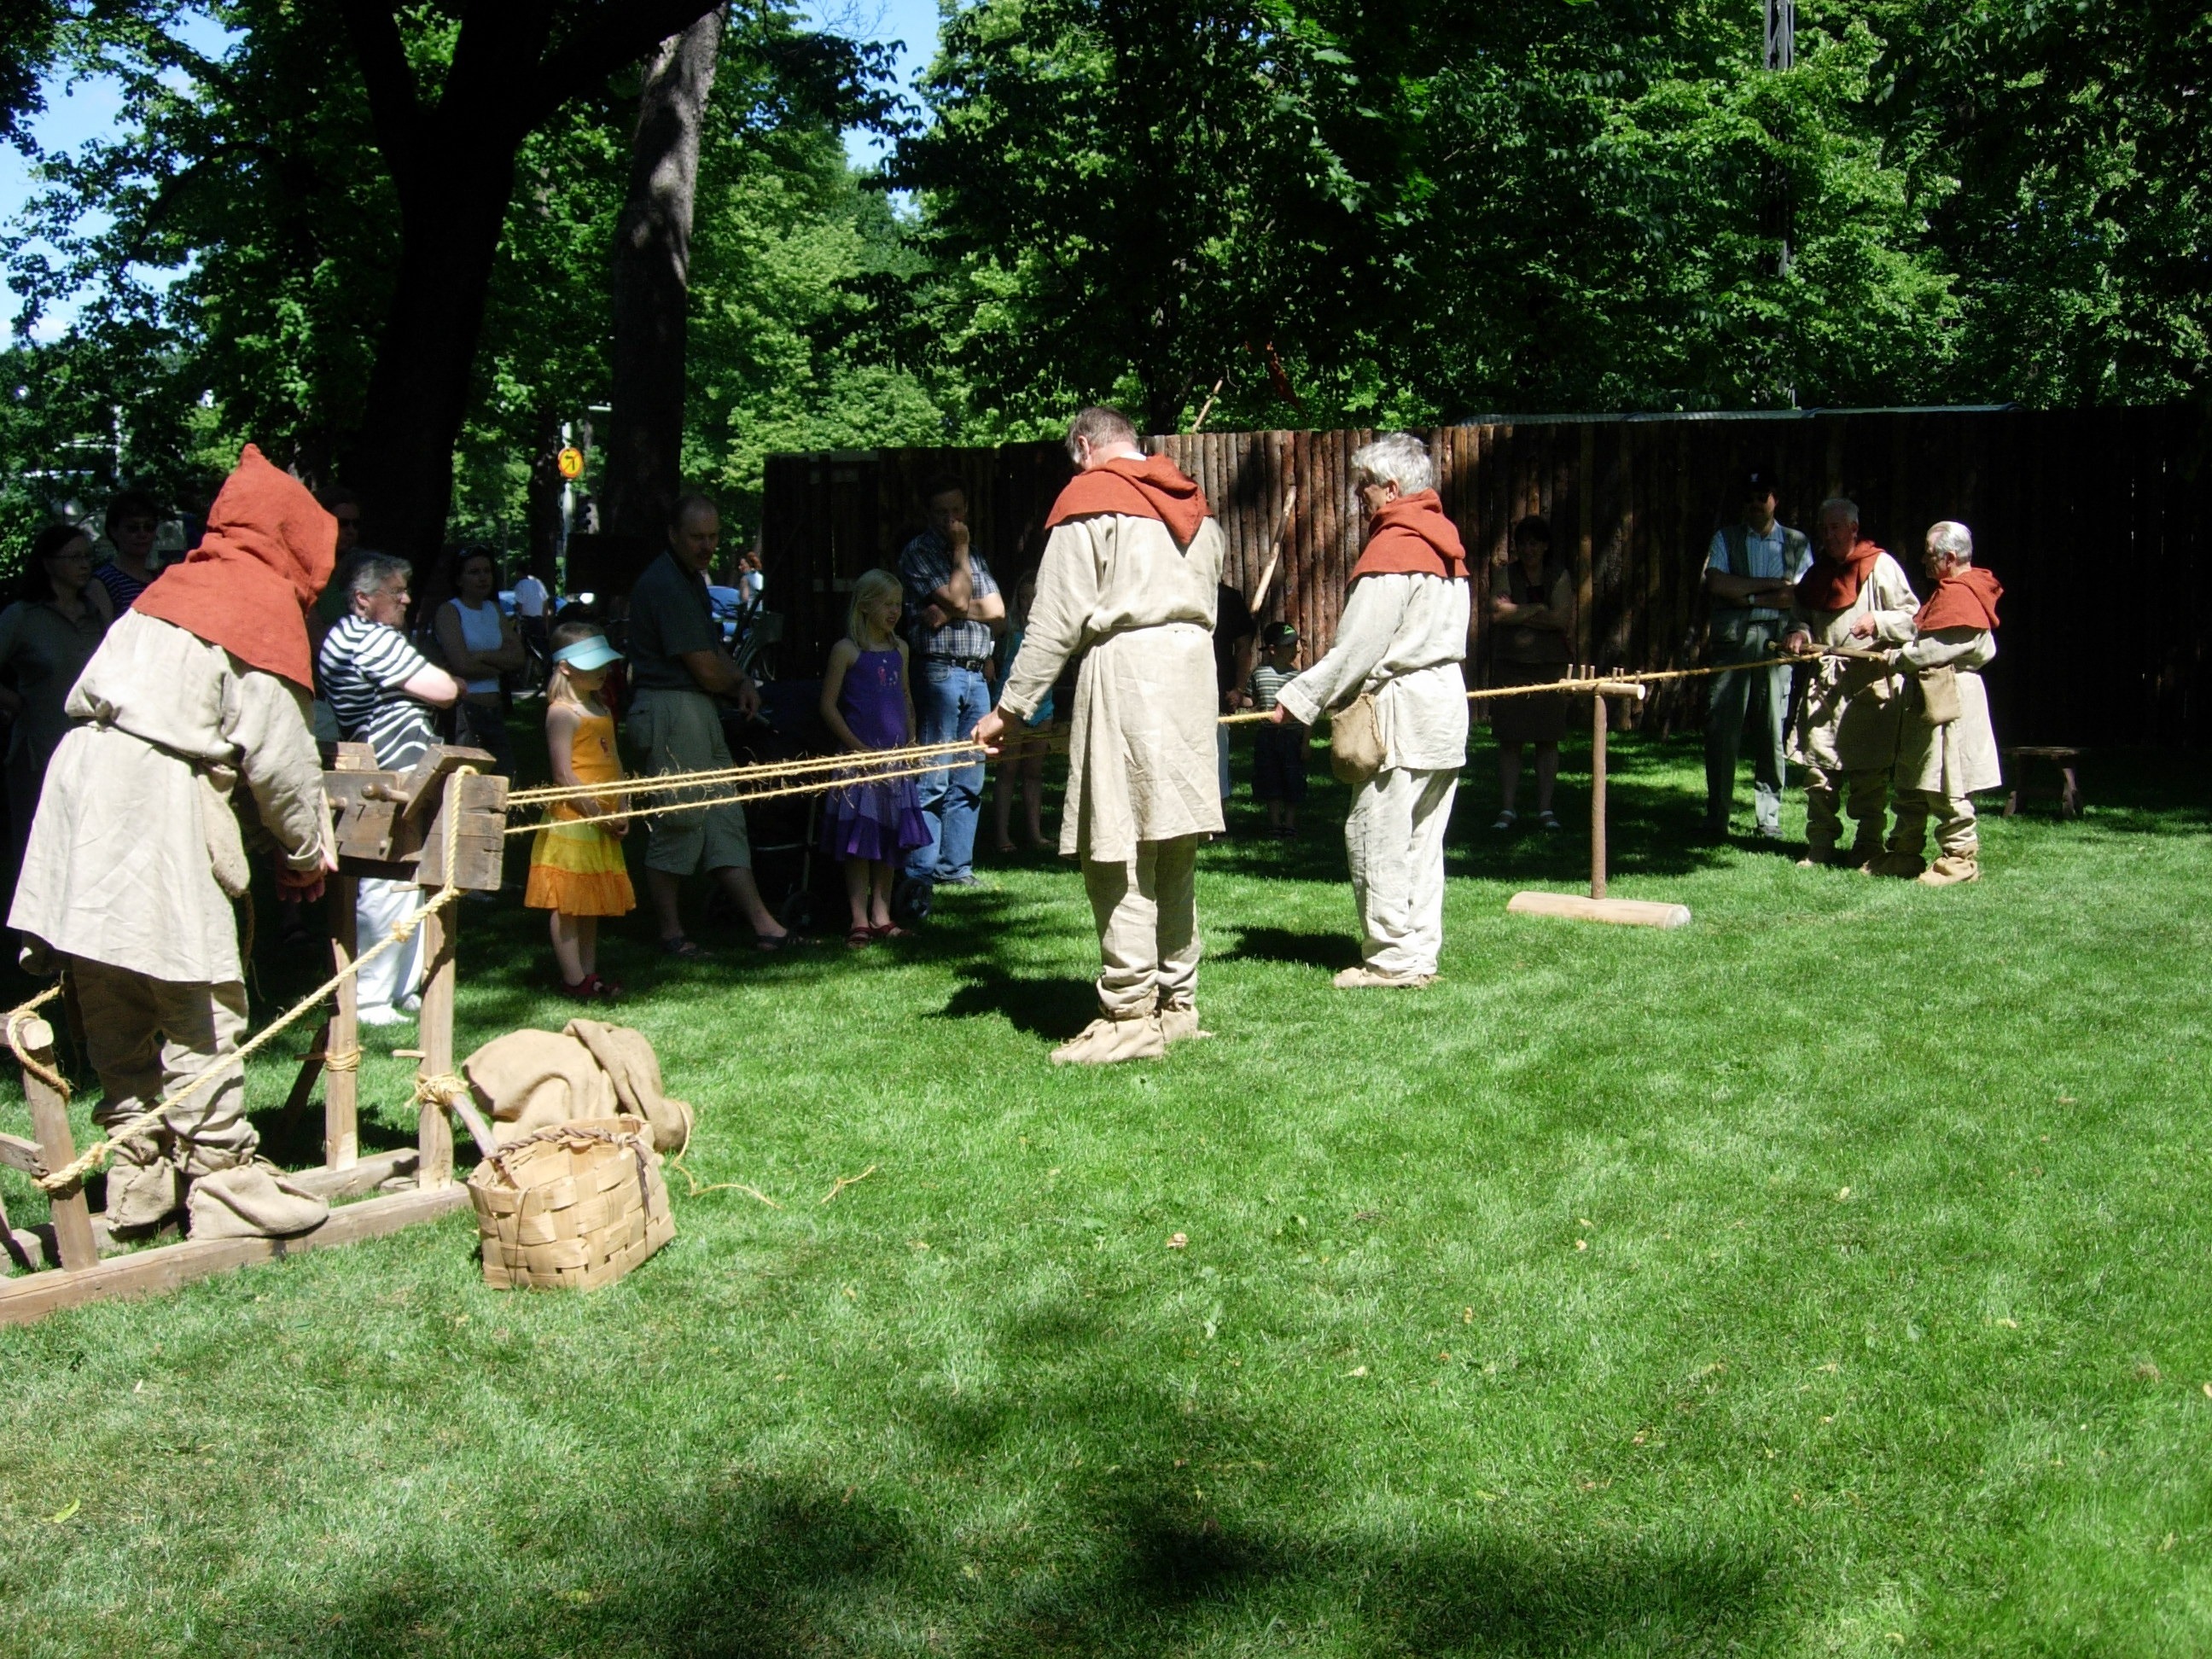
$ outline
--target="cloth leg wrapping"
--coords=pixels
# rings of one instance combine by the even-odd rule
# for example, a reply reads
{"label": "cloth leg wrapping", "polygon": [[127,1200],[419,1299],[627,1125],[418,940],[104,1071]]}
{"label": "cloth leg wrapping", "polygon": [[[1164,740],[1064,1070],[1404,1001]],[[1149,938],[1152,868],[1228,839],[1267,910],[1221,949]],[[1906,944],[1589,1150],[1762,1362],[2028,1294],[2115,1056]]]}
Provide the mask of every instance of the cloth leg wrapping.
{"label": "cloth leg wrapping", "polygon": [[[70,966],[85,1025],[88,1056],[101,1079],[105,1097],[93,1116],[103,1130],[133,1117],[171,1090],[236,1050],[247,1021],[244,986],[167,981],[84,958],[75,958]],[[242,1073],[235,1069],[167,1115],[159,1135],[124,1144],[124,1162],[141,1167],[167,1158],[191,1175],[224,1169],[251,1160],[258,1135],[245,1115]]]}
{"label": "cloth leg wrapping", "polygon": [[1808,766],[1806,787],[1808,843],[1814,851],[1834,849],[1841,837],[1839,809],[1841,796],[1835,775],[1817,766]]}
{"label": "cloth leg wrapping", "polygon": [[1139,842],[1135,858],[1124,864],[1086,860],[1083,867],[1100,941],[1102,971],[1097,982],[1101,1011],[1109,1018],[1133,1018],[1164,1003],[1180,1006],[1192,1003],[1201,948],[1194,915],[1194,865],[1199,836],[1182,836],[1163,842]]}
{"label": "cloth leg wrapping", "polygon": [[1978,838],[1975,808],[1969,796],[1930,795],[1927,801],[1936,820],[1936,842],[1941,855],[1966,859],[1978,859]]}
{"label": "cloth leg wrapping", "polygon": [[1845,810],[1856,826],[1853,847],[1871,854],[1881,848],[1887,823],[1890,790],[1890,774],[1887,769],[1859,769],[1846,774]]}
{"label": "cloth leg wrapping", "polygon": [[1346,847],[1366,964],[1378,972],[1400,976],[1435,973],[1441,948],[1444,836],[1459,772],[1389,769],[1379,773],[1357,793],[1346,825]]}
{"label": "cloth leg wrapping", "polygon": [[[358,1007],[375,1023],[374,1016],[395,1008],[402,1000],[419,990],[423,968],[423,932],[419,927],[408,941],[368,963],[357,975]],[[356,915],[357,948],[363,954],[387,936],[392,927],[422,902],[422,890],[410,884],[363,878],[359,881]]]}
{"label": "cloth leg wrapping", "polygon": [[1888,842],[1888,851],[1917,858],[1923,854],[1926,841],[1927,823],[1932,810],[1928,793],[1915,789],[1899,790],[1894,823]]}

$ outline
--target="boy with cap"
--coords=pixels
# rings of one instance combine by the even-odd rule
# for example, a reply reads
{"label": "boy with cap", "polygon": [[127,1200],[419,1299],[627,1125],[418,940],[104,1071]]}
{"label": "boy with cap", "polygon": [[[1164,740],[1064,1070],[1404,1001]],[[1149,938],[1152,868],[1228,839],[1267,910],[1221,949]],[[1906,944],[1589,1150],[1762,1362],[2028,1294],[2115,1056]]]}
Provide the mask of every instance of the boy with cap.
{"label": "boy with cap", "polygon": [[[1269,834],[1285,839],[1296,837],[1297,806],[1306,797],[1307,727],[1287,718],[1282,724],[1262,724],[1255,731],[1253,797],[1266,805]],[[1279,620],[1262,630],[1262,660],[1252,672],[1246,689],[1253,708],[1263,713],[1275,708],[1282,686],[1296,677],[1298,636],[1294,625]]]}
{"label": "boy with cap", "polygon": [[[1754,665],[1779,657],[1781,639],[1789,628],[1794,587],[1813,562],[1808,538],[1776,521],[1777,493],[1771,473],[1753,470],[1741,481],[1740,520],[1719,528],[1711,538],[1703,580],[1713,606],[1710,635],[1716,665]],[[1784,732],[1790,667],[1736,667],[1712,677],[1705,737],[1708,793],[1703,830],[1711,838],[1725,837],[1733,805],[1735,772],[1747,715],[1751,720],[1756,828],[1762,837],[1778,837],[1784,772]]]}

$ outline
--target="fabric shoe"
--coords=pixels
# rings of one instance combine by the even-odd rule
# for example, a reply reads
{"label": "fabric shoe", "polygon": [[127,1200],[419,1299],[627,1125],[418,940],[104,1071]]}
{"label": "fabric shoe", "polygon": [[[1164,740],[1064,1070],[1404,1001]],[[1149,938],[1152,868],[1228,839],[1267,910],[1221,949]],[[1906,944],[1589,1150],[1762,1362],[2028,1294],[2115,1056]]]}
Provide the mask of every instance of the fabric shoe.
{"label": "fabric shoe", "polygon": [[124,1143],[108,1170],[105,1217],[111,1228],[131,1234],[153,1231],[184,1206],[185,1194],[179,1170],[173,1163],[158,1157],[148,1163],[125,1162],[132,1143]]}
{"label": "fabric shoe", "polygon": [[1925,867],[1923,860],[1916,854],[1897,852],[1889,852],[1870,860],[1865,866],[1866,872],[1872,875],[1911,879],[1918,877]]}
{"label": "fabric shoe", "polygon": [[1054,1050],[1050,1057],[1053,1065],[1109,1065],[1128,1060],[1160,1059],[1166,1052],[1166,1042],[1159,1017],[1148,1011],[1141,1015],[1118,1019],[1102,1017],[1095,1020],[1073,1039]]}
{"label": "fabric shoe", "polygon": [[1175,1004],[1162,1006],[1158,1014],[1164,1043],[1171,1044],[1180,1041],[1212,1037],[1213,1034],[1200,1028],[1198,1013],[1194,1004]]}
{"label": "fabric shoe", "polygon": [[1383,973],[1364,965],[1345,969],[1334,976],[1333,983],[1336,988],[1420,988],[1434,983],[1438,976],[1433,973],[1396,975]]}
{"label": "fabric shoe", "polygon": [[1980,874],[1978,856],[1946,854],[1938,857],[1931,867],[1917,878],[1920,884],[1934,887],[1942,887],[1977,881]]}

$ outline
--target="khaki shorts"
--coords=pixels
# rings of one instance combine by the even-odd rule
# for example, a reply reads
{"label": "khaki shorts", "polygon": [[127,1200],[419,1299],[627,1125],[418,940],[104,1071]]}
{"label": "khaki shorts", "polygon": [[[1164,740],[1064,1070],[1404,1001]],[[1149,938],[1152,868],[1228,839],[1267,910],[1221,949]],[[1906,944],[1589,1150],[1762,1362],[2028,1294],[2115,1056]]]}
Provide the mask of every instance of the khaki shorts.
{"label": "khaki shorts", "polygon": [[[651,776],[732,768],[732,763],[714,701],[701,692],[642,687],[635,693],[624,734],[640,761],[640,776]],[[678,875],[751,866],[749,840],[743,807],[731,804],[659,815],[646,820],[651,830],[645,867]],[[704,790],[688,790],[674,797],[678,802],[727,792],[710,786]]]}

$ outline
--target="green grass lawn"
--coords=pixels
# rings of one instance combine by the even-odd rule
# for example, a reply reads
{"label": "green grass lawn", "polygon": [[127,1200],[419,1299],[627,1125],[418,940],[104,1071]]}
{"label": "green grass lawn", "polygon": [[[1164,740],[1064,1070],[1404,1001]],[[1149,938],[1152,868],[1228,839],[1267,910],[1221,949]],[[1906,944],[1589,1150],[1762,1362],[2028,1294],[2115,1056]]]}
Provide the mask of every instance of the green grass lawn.
{"label": "green grass lawn", "polygon": [[[755,1183],[783,1206],[677,1188],[678,1241],[624,1283],[586,1297],[485,1290],[469,1217],[0,1334],[0,1650],[10,1654],[1348,1654],[2199,1655],[2212,1650],[2212,1318],[2207,1313],[2208,789],[2197,763],[2115,757],[2088,772],[2089,817],[1987,822],[1983,883],[1948,892],[1794,866],[1791,850],[1694,847],[1695,746],[1623,741],[1614,769],[1615,894],[1686,902],[1696,923],[1674,933],[1507,917],[1512,890],[1584,877],[1584,836],[1493,838],[1488,754],[1472,767],[1452,843],[1444,980],[1425,994],[1334,993],[1328,975],[1355,957],[1333,788],[1317,788],[1304,843],[1223,842],[1202,858],[1203,1014],[1218,1036],[1151,1066],[1056,1073],[1045,1054],[1087,1017],[1093,945],[1079,884],[1051,860],[994,868],[908,948],[762,961],[727,946],[706,966],[664,965],[640,929],[609,951],[675,1090],[700,1106],[699,1178]],[[522,1024],[559,1026],[537,916],[471,904],[463,923],[462,1048]],[[373,1146],[412,1138],[390,1041],[363,1065]],[[292,1067],[271,1062],[252,1079],[270,1142],[308,1158],[319,1125],[275,1121]],[[20,1223],[40,1207],[13,1176],[0,1187]],[[299,965],[264,986],[270,1007],[307,978]]]}

